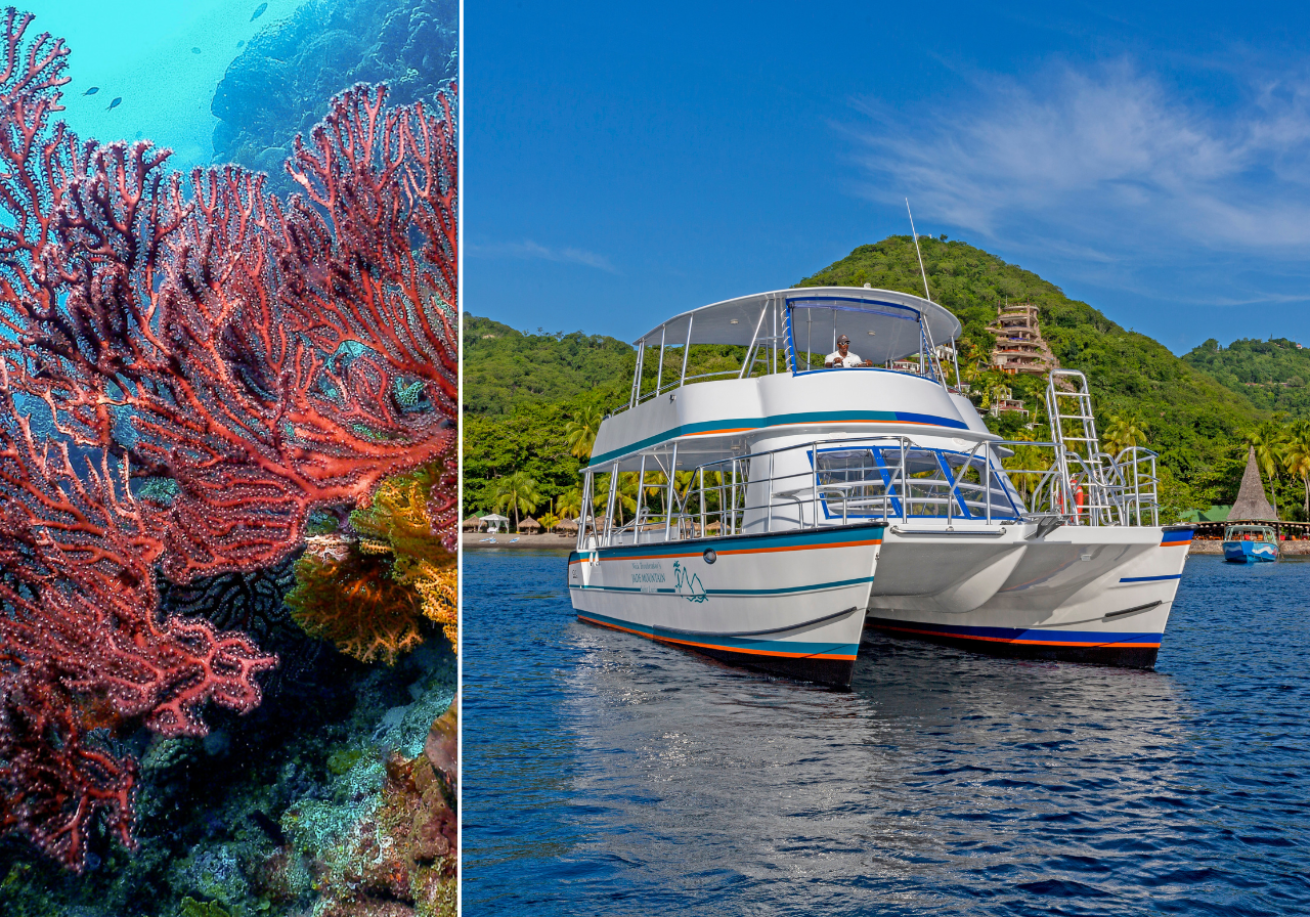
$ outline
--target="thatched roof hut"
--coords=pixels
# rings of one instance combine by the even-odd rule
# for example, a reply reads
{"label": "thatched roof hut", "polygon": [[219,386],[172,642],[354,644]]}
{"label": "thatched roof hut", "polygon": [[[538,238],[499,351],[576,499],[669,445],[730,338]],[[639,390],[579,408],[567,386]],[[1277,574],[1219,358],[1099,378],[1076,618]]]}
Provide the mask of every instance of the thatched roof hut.
{"label": "thatched roof hut", "polygon": [[540,532],[544,529],[540,522],[529,516],[520,522],[518,527],[519,531],[527,531]]}
{"label": "thatched roof hut", "polygon": [[462,529],[465,531],[470,531],[475,532],[480,530],[483,524],[481,520],[476,516],[471,516],[462,521]]}
{"label": "thatched roof hut", "polygon": [[1276,522],[1277,517],[1266,496],[1259,470],[1254,447],[1250,447],[1247,464],[1236,501],[1228,514],[1227,520],[1230,524],[1240,522]]}
{"label": "thatched roof hut", "polygon": [[579,527],[576,520],[566,518],[560,521],[555,527],[556,532],[561,535],[576,533]]}

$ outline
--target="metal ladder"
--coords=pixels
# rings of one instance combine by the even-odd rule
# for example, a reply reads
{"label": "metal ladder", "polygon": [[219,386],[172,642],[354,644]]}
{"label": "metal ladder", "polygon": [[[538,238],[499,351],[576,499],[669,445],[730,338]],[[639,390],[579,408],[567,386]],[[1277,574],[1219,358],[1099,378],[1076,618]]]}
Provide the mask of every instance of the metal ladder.
{"label": "metal ladder", "polygon": [[[1060,472],[1065,505],[1071,509],[1075,506],[1075,489],[1082,488],[1086,494],[1085,505],[1075,513],[1073,523],[1098,525],[1109,522],[1109,512],[1099,439],[1096,429],[1089,386],[1085,375],[1081,371],[1054,368],[1049,375],[1046,402],[1052,440],[1057,444],[1056,459]],[[1073,386],[1074,391],[1066,391],[1057,386],[1057,379],[1067,379]]]}
{"label": "metal ladder", "polygon": [[[1081,456],[1089,465],[1097,464],[1097,456],[1101,452],[1092,409],[1091,395],[1085,375],[1080,371],[1064,369],[1054,369],[1050,373],[1046,395],[1046,403],[1053,441],[1059,444],[1064,450]],[[1063,391],[1056,384],[1057,377],[1067,379],[1074,383],[1075,391]],[[1070,429],[1066,432],[1066,420]]]}

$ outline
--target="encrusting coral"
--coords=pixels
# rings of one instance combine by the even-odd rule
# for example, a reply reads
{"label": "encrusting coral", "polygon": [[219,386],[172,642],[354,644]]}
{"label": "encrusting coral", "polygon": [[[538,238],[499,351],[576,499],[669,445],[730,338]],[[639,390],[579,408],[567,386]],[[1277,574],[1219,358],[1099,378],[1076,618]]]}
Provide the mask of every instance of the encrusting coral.
{"label": "encrusting coral", "polygon": [[350,514],[350,527],[358,537],[322,535],[309,538],[309,548],[295,565],[297,584],[285,599],[295,621],[310,635],[331,641],[343,652],[365,662],[380,660],[393,665],[398,656],[421,643],[423,618],[441,626],[452,646],[457,647],[457,557],[447,546],[455,522],[453,462],[433,463],[383,481],[367,503]]}

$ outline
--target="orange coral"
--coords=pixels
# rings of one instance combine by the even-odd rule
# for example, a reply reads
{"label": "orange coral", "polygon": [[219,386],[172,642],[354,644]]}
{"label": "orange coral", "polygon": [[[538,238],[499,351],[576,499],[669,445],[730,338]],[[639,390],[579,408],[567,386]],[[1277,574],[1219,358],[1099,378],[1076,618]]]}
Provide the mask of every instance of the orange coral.
{"label": "orange coral", "polygon": [[439,533],[448,509],[443,496],[453,483],[453,469],[449,460],[445,468],[436,462],[383,481],[372,495],[368,505],[351,512],[351,525],[358,534],[357,540],[338,535],[311,537],[307,552],[296,564],[297,587],[286,597],[294,618],[308,634],[335,642],[340,650],[366,662],[381,659],[392,665],[397,657],[422,642],[422,618],[440,625],[453,646],[458,647],[457,578],[456,556],[445,547]]}
{"label": "orange coral", "polygon": [[353,551],[343,559],[325,559],[321,556],[307,553],[295,563],[297,586],[285,597],[293,619],[311,636],[332,641],[342,651],[364,662],[380,660],[392,665],[400,655],[422,643],[417,596],[412,589],[395,581],[390,574],[389,564],[379,558]]}

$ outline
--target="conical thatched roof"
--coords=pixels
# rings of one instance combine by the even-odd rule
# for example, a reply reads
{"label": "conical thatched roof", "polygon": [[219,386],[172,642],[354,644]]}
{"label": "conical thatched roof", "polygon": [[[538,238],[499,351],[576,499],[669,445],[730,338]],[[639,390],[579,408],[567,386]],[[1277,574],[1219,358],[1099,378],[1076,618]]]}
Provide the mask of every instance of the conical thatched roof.
{"label": "conical thatched roof", "polygon": [[539,522],[530,516],[520,522],[518,527],[520,531],[527,530],[540,530],[544,527]]}
{"label": "conical thatched roof", "polygon": [[1263,521],[1277,521],[1277,517],[1267,499],[1257,463],[1254,447],[1250,447],[1247,465],[1243,476],[1237,499],[1227,517],[1228,522]]}
{"label": "conical thatched roof", "polygon": [[476,516],[470,516],[463,521],[462,526],[465,529],[470,529],[475,530],[483,524],[481,520]]}
{"label": "conical thatched roof", "polygon": [[574,520],[570,519],[563,519],[556,525],[556,529],[573,531],[577,531],[578,527],[578,523]]}

